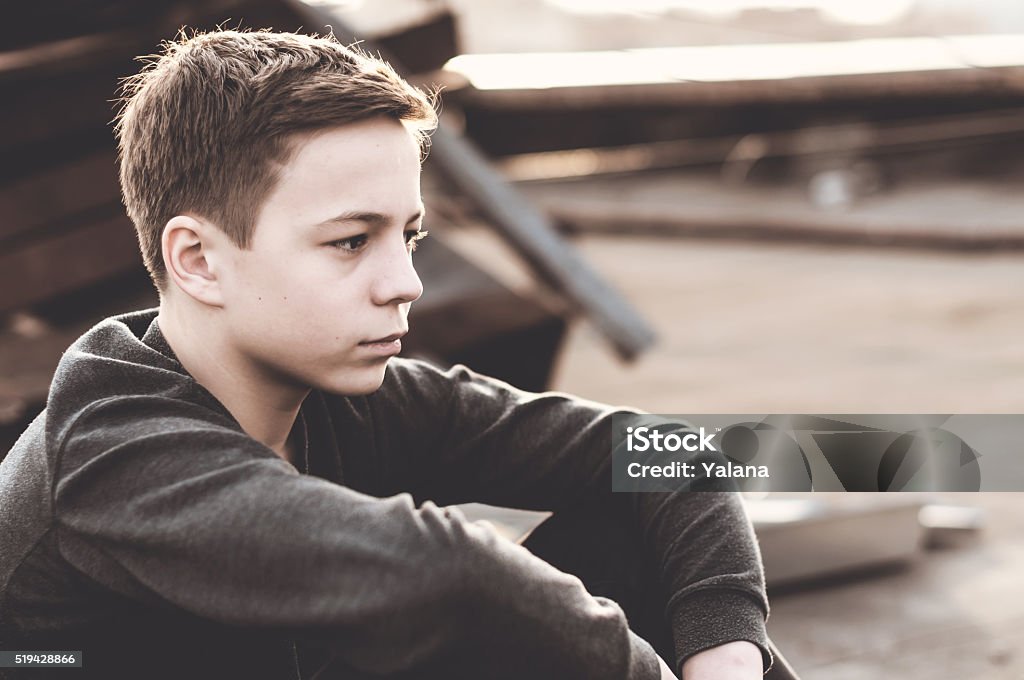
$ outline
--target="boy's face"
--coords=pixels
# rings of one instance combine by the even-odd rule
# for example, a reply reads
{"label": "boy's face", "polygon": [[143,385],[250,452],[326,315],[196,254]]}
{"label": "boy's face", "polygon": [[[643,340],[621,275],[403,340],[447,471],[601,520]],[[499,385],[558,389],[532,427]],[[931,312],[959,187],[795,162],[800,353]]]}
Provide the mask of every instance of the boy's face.
{"label": "boy's face", "polygon": [[280,171],[279,181],[259,212],[250,249],[233,249],[221,279],[231,341],[249,369],[273,384],[301,388],[314,387],[342,394],[366,394],[381,386],[388,360],[402,348],[394,337],[406,333],[409,307],[422,293],[422,286],[412,264],[410,243],[422,223],[419,146],[403,125],[387,118],[378,118],[321,131],[300,139],[291,160]]}

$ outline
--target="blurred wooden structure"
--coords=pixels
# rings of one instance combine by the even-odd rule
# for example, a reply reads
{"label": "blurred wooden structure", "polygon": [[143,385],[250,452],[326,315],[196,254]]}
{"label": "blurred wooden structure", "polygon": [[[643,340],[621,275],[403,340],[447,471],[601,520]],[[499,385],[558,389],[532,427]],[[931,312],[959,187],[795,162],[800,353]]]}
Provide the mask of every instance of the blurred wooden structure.
{"label": "blurred wooden structure", "polygon": [[1024,221],[1017,187],[1024,168],[1024,35],[978,35],[935,38],[894,38],[840,42],[699,46],[575,53],[459,55],[445,67],[460,86],[448,98],[462,106],[467,133],[495,157],[503,171],[568,231],[780,241],[979,252],[1024,249]]}
{"label": "blurred wooden structure", "polygon": [[569,53],[459,55],[445,67],[462,84],[449,98],[465,109],[467,133],[493,155],[576,148],[609,147],[684,139],[697,140],[739,134],[784,132],[832,121],[893,121],[1024,106],[1024,35],[895,38],[839,42],[697,46]]}

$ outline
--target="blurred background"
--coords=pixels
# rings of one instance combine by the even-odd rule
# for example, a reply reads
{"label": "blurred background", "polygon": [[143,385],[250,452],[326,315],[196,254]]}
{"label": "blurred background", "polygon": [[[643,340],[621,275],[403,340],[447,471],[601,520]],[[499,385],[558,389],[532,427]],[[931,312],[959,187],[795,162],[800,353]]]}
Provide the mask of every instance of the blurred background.
{"label": "blurred background", "polygon": [[[413,82],[441,92],[443,122],[424,172],[430,238],[416,254],[427,292],[414,309],[409,352],[443,363],[462,362],[528,389],[552,388],[661,413],[1022,413],[1024,404],[1024,5],[1006,0],[634,0],[377,0],[373,2],[58,0],[10,5],[0,31],[0,378],[0,452],[40,410],[59,354],[83,331],[104,316],[157,303],[119,199],[111,126],[118,82],[183,25],[327,31],[385,53]],[[1008,493],[977,494],[863,494],[751,497],[749,505],[762,543],[773,603],[769,631],[804,678],[1023,678],[1024,642],[1024,496]]]}

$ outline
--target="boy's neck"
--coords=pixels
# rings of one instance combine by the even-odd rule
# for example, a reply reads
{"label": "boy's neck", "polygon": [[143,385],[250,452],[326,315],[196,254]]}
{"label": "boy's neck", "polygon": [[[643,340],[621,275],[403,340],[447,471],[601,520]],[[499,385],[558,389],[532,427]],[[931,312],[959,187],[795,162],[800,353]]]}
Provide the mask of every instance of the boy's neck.
{"label": "boy's neck", "polygon": [[298,453],[289,438],[301,404],[310,391],[275,381],[226,340],[212,313],[189,314],[162,300],[157,321],[167,342],[186,371],[225,406],[247,434],[270,448],[283,459],[296,464]]}

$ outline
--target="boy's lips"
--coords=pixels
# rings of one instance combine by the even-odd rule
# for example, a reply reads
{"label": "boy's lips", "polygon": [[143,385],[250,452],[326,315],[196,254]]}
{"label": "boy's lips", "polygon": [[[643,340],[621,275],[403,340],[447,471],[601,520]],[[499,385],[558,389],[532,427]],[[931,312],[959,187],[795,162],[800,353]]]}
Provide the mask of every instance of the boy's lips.
{"label": "boy's lips", "polygon": [[362,345],[367,345],[388,344],[400,340],[408,331],[401,331],[384,337],[372,340],[363,341],[358,344]]}
{"label": "boy's lips", "polygon": [[381,357],[390,357],[399,354],[402,348],[401,338],[407,333],[405,331],[396,333],[377,339],[360,342],[359,345],[367,350],[371,353]]}

